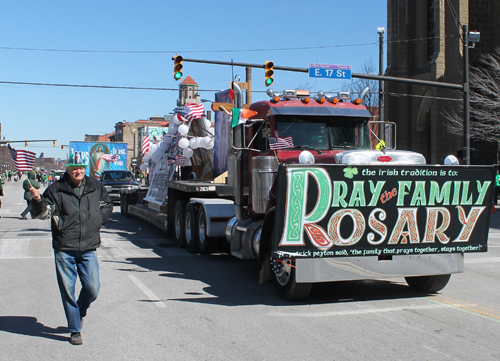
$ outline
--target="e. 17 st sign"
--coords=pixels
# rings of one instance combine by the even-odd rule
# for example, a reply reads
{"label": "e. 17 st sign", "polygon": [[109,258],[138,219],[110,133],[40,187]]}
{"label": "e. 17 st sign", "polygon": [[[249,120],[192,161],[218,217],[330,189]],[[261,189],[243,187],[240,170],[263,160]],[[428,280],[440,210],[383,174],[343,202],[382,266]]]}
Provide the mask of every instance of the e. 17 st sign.
{"label": "e. 17 st sign", "polygon": [[351,79],[352,67],[347,65],[339,65],[321,64],[309,63],[309,77],[333,78],[334,79]]}

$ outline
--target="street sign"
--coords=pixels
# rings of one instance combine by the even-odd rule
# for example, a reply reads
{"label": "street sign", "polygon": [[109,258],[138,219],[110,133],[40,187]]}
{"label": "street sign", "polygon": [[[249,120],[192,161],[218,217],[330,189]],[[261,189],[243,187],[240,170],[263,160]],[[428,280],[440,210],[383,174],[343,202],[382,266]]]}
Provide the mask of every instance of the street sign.
{"label": "street sign", "polygon": [[347,65],[339,65],[321,64],[309,63],[309,77],[316,77],[338,79],[351,79],[352,67]]}

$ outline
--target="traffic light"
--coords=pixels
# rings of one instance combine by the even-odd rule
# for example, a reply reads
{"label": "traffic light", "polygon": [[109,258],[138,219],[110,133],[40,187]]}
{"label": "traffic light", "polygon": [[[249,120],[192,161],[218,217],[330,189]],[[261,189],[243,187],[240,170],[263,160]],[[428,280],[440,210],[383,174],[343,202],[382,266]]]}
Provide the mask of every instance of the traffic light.
{"label": "traffic light", "polygon": [[273,79],[274,69],[273,71],[274,63],[271,61],[266,61],[265,64],[265,85],[268,86],[272,85],[273,81]]}
{"label": "traffic light", "polygon": [[183,76],[182,71],[183,66],[182,63],[183,57],[179,55],[175,55],[173,58],[174,62],[174,79],[176,80],[180,80],[182,77]]}
{"label": "traffic light", "polygon": [[61,150],[64,150],[64,145],[61,145]]}
{"label": "traffic light", "polygon": [[53,147],[56,147],[56,140],[53,140]]}
{"label": "traffic light", "polygon": [[28,141],[25,141],[25,147],[28,147]]}

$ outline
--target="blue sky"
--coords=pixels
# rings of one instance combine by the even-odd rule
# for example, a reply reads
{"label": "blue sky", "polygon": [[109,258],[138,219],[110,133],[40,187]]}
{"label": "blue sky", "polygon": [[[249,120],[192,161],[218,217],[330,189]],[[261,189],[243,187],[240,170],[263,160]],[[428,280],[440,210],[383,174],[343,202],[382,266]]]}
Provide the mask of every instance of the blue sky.
{"label": "blue sky", "polygon": [[[364,63],[372,62],[378,70],[378,40],[377,27],[386,27],[386,1],[374,0],[309,2],[293,0],[285,1],[171,1],[149,0],[141,1],[89,0],[84,2],[66,1],[3,1],[0,5],[0,81],[57,84],[178,89],[179,82],[174,81],[172,56],[177,53],[187,58],[262,64],[267,60],[274,61],[275,65],[307,68],[309,63],[352,65],[353,72],[361,72]],[[12,140],[57,139],[57,148],[52,147],[52,142],[30,143],[27,149],[23,143],[13,143],[14,147],[45,153],[46,157],[66,158],[59,145],[84,140],[84,135],[113,131],[115,123],[124,120],[131,122],[171,112],[176,105],[177,91],[109,89],[0,84],[0,121],[2,125],[2,139]],[[184,77],[189,75],[199,84],[201,98],[214,99],[214,90],[226,89],[234,74],[245,80],[245,68],[184,62]],[[340,91],[344,82],[340,80],[309,78],[306,73],[275,71],[273,89],[280,90],[307,86],[312,91]],[[265,98],[264,69],[252,69],[254,101]]]}

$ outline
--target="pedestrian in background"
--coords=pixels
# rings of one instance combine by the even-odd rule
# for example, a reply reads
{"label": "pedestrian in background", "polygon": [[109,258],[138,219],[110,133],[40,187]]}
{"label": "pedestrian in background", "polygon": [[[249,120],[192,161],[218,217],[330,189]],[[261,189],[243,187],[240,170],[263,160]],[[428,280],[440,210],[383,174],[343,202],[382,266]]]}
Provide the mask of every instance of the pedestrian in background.
{"label": "pedestrian in background", "polygon": [[32,197],[30,193],[30,188],[34,188],[38,189],[40,188],[40,184],[39,182],[35,180],[35,174],[32,170],[28,172],[28,177],[23,183],[23,188],[25,192],[24,195],[24,199],[25,199],[27,203],[27,207],[25,209],[21,214],[21,218],[25,220],[29,219],[25,216],[30,212],[32,208],[31,204],[32,200]]}
{"label": "pedestrian in background", "polygon": [[[98,264],[96,250],[100,245],[100,229],[108,220],[111,214],[113,206],[112,202],[102,183],[85,175],[86,163],[76,164],[72,155],[64,175],[59,180],[48,187],[42,195],[35,188],[31,188],[31,194],[33,198],[33,216],[39,219],[51,219],[51,224],[55,264],[58,284],[70,333],[70,343],[76,345],[82,344],[81,330],[83,321],[91,304],[97,297],[100,288]],[[75,286],[78,275],[81,283],[81,289],[78,299],[75,298]],[[80,162],[86,161],[80,158]]]}
{"label": "pedestrian in background", "polygon": [[[3,176],[1,180],[0,178],[0,196],[3,196],[4,195],[3,191],[3,187],[4,179]],[[0,201],[0,208],[1,210],[2,203],[1,198]],[[1,219],[1,214],[0,217]]]}

